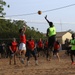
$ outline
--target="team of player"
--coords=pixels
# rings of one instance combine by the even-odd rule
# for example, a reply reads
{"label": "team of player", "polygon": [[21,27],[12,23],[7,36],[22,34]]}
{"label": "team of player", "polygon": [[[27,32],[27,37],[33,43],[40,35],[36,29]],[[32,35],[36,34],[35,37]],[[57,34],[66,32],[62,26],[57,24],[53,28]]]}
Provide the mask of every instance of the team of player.
{"label": "team of player", "polygon": [[[39,58],[41,52],[43,52],[44,55],[45,53],[47,60],[49,60],[50,61],[52,57],[52,55],[56,55],[58,58],[60,62],[59,53],[58,55],[60,45],[58,41],[57,39],[56,41],[56,29],[53,24],[54,23],[50,22],[47,18],[47,14],[45,17],[46,20],[49,24],[49,28],[47,30],[47,34],[48,40],[46,40],[45,44],[40,37],[40,39],[36,44],[35,42],[32,37],[32,35],[29,39],[29,40],[26,39],[25,30],[26,32],[26,28],[27,27],[23,26],[24,27],[19,30],[20,36],[20,44],[18,49],[17,43],[15,39],[14,38],[12,42],[9,46],[11,56],[10,54],[10,62],[9,62],[11,65],[11,60],[13,55],[14,57],[14,64],[16,64],[15,57],[15,56],[18,51],[20,61],[24,64],[25,55],[27,55],[27,65],[29,65],[29,60],[31,56],[31,53],[35,59],[35,64],[38,65],[37,53]],[[74,37],[72,34],[73,39],[71,41],[72,46],[71,55],[71,59],[73,64],[74,64],[73,57],[73,56],[75,53],[74,49],[75,51],[74,46],[74,42],[73,41]],[[37,52],[36,50],[37,48]]]}

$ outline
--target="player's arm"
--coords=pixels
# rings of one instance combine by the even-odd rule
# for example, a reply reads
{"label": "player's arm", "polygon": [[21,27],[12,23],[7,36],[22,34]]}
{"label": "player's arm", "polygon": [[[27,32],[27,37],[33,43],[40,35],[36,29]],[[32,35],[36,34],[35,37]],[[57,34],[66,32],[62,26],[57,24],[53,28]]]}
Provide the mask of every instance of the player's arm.
{"label": "player's arm", "polygon": [[13,53],[11,46],[11,43],[9,46],[9,50]]}
{"label": "player's arm", "polygon": [[48,38],[49,29],[47,29],[46,37],[47,36]]}
{"label": "player's arm", "polygon": [[46,14],[45,18],[48,23],[49,23],[51,22],[47,19],[47,15]]}

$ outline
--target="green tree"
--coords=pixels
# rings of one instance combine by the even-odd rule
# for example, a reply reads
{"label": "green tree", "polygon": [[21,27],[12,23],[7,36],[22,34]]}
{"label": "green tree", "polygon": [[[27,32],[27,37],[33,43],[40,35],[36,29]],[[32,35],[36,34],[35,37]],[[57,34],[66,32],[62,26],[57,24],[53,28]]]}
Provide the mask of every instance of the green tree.
{"label": "green tree", "polygon": [[[0,17],[5,17],[3,16],[7,13],[4,12],[4,6],[6,6],[6,2],[2,0],[0,0]],[[10,7],[8,4],[7,7]]]}
{"label": "green tree", "polygon": [[4,20],[0,19],[0,42],[3,38],[5,41],[5,39],[9,40],[7,39],[14,38],[12,37],[18,38],[19,41],[19,28],[23,26],[24,24],[26,27],[26,31],[25,35],[26,33],[26,37],[28,40],[31,35],[34,39],[34,40],[38,40],[40,38],[44,38],[44,37],[43,33],[41,33],[38,31],[34,29],[36,28],[32,27],[30,29],[30,27],[26,25],[25,21],[15,21],[17,20],[13,21],[9,20]]}
{"label": "green tree", "polygon": [[24,24],[26,27],[26,22],[22,20],[16,21],[18,20],[13,20],[13,24],[17,26],[18,26],[19,29],[23,27]]}

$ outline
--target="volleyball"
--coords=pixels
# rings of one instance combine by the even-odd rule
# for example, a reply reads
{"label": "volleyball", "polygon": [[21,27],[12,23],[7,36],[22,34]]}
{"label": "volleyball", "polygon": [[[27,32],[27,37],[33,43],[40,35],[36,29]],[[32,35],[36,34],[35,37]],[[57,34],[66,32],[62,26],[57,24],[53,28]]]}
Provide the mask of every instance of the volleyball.
{"label": "volleyball", "polygon": [[43,13],[39,10],[38,13],[40,15]]}

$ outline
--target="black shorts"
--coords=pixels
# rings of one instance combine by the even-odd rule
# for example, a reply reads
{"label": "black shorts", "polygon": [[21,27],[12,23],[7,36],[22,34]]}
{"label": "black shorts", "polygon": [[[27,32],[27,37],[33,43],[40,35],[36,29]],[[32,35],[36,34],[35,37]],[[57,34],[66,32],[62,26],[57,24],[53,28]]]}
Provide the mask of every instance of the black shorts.
{"label": "black shorts", "polygon": [[0,50],[0,53],[3,54],[5,52],[2,50]]}
{"label": "black shorts", "polygon": [[43,51],[43,48],[37,48],[37,52]]}
{"label": "black shorts", "polygon": [[56,36],[55,35],[48,38],[48,47],[53,47],[54,45],[54,41],[55,43]]}
{"label": "black shorts", "polygon": [[53,54],[57,54],[59,51],[60,50],[55,50],[54,49]]}
{"label": "black shorts", "polygon": [[75,55],[75,50],[71,50],[71,55]]}
{"label": "black shorts", "polygon": [[34,50],[32,51],[28,49],[27,52],[27,56],[30,57],[31,57],[31,53],[33,56],[36,56],[36,51]]}
{"label": "black shorts", "polygon": [[3,54],[4,52],[3,46],[0,46],[0,53]]}

